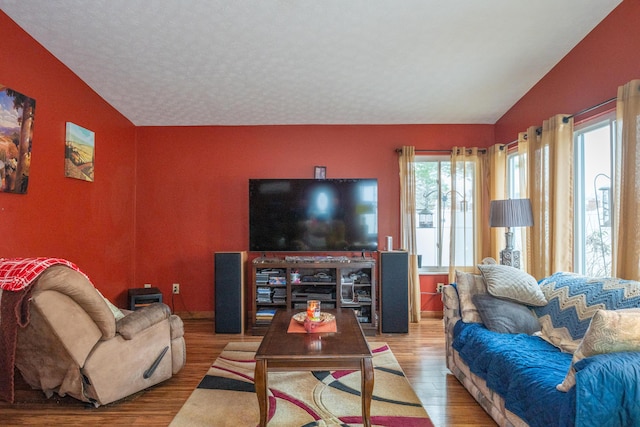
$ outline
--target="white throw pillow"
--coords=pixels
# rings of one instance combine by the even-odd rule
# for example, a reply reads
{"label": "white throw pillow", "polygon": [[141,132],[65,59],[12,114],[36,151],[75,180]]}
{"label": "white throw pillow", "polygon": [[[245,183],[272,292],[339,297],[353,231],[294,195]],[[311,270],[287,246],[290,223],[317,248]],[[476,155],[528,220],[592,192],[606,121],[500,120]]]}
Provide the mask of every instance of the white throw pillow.
{"label": "white throw pillow", "polygon": [[107,305],[114,316],[115,320],[117,321],[124,317],[125,317],[124,313],[116,306],[112,303],[105,297],[102,294],[97,288],[95,288],[98,293],[103,299]]}
{"label": "white throw pillow", "polygon": [[522,270],[510,266],[497,264],[493,265],[480,264],[478,266],[483,276],[487,289],[488,293],[496,297],[531,306],[543,306],[548,303],[538,284],[535,278]]}
{"label": "white throw pillow", "polygon": [[566,392],[575,385],[575,363],[587,357],[600,354],[628,351],[640,351],[640,309],[632,309],[610,310],[598,310],[593,317],[585,335],[574,353],[569,371],[563,382],[555,387],[560,391]]}

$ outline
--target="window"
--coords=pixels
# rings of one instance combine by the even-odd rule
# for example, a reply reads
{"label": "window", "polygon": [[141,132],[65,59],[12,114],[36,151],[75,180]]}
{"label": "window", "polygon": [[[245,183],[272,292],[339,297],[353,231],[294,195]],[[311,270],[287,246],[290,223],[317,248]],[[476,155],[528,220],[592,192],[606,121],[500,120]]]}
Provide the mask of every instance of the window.
{"label": "window", "polygon": [[416,207],[417,223],[416,234],[418,261],[419,267],[424,271],[444,272],[448,270],[450,257],[451,221],[452,203],[456,203],[456,265],[464,266],[473,265],[473,256],[474,244],[464,244],[474,236],[473,217],[472,212],[475,169],[470,161],[464,173],[460,177],[455,194],[452,185],[451,162],[448,156],[416,156]]}
{"label": "window", "polygon": [[575,268],[576,272],[590,276],[606,277],[611,275],[612,245],[612,160],[613,144],[615,140],[615,121],[613,116],[609,116],[603,119],[602,117],[576,127],[574,132],[575,180],[575,194],[574,198],[575,212]]}
{"label": "window", "polygon": [[[522,198],[521,192],[520,171],[520,157],[517,150],[512,150],[507,156],[507,190],[508,198],[515,199]],[[526,153],[522,155],[523,157],[523,162],[527,163],[526,162]]]}
{"label": "window", "polygon": [[[506,182],[507,188],[507,198],[512,199],[516,199],[525,198],[526,196],[521,193],[521,173],[520,166],[521,162],[526,164],[527,153],[519,154],[517,150],[511,150],[507,155],[507,178]],[[523,240],[523,236],[526,229],[523,227],[517,227],[511,231],[513,231],[513,239],[514,249],[521,251],[521,259],[525,259],[526,255],[525,251],[526,249]]]}

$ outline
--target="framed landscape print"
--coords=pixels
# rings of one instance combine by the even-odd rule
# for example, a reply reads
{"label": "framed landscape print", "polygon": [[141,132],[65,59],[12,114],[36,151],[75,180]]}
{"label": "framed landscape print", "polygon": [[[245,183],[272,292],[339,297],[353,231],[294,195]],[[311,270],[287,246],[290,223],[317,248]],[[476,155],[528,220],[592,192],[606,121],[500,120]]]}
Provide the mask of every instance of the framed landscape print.
{"label": "framed landscape print", "polygon": [[29,180],[33,131],[35,110],[35,100],[0,84],[0,192],[26,194]]}
{"label": "framed landscape print", "polygon": [[65,176],[91,182],[94,182],[94,161],[95,133],[68,121],[66,125],[65,152]]}

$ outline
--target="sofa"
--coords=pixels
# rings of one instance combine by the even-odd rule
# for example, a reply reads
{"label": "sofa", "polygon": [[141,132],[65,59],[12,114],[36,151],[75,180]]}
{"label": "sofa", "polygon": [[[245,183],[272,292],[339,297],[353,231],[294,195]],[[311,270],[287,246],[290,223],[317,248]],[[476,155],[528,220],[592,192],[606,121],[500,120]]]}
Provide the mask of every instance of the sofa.
{"label": "sofa", "polygon": [[[103,297],[86,276],[72,264],[55,260],[36,273],[28,286],[18,292],[9,292],[6,288],[2,293],[3,313],[7,313],[5,303],[27,291],[26,298],[21,302],[24,312],[17,328],[13,354],[4,358],[12,358],[23,378],[32,388],[42,390],[49,398],[55,393],[61,396],[69,395],[96,407],[116,401],[170,378],[184,367],[186,359],[183,323],[179,317],[171,314],[166,304],[158,303],[133,311],[120,310]],[[22,265],[18,270],[36,269],[47,260],[29,259],[8,262]],[[10,327],[7,316],[1,320],[3,330]]]}
{"label": "sofa", "polygon": [[456,283],[444,287],[443,294],[447,367],[499,426],[640,426],[640,305],[640,283],[628,280],[593,278],[565,272],[556,273],[538,282],[527,274],[514,268],[490,263],[478,266],[480,274],[456,272]]}

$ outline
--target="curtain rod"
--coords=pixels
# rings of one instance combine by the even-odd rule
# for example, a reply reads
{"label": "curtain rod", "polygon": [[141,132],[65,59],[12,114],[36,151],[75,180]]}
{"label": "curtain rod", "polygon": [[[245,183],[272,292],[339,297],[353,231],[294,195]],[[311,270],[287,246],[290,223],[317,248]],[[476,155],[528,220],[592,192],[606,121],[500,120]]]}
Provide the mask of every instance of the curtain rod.
{"label": "curtain rod", "polygon": [[571,115],[563,117],[563,123],[568,123],[569,119],[573,118],[573,117],[581,115],[599,108],[605,105],[617,100],[617,97],[614,97],[599,103],[593,106],[589,107]]}
{"label": "curtain rod", "polygon": [[[579,111],[571,115],[564,116],[562,120],[565,125],[572,118],[586,113],[597,109],[605,105],[617,100],[617,96],[612,98],[608,99],[597,104]],[[518,140],[515,140],[508,143],[504,144],[505,148],[510,146],[518,143]],[[541,128],[535,129],[540,133]]]}
{"label": "curtain rod", "polygon": [[[416,149],[415,152],[418,153],[426,152],[433,153],[437,153],[450,154],[452,151],[452,149]],[[397,153],[401,153],[403,149],[396,148],[395,151]],[[477,150],[483,153],[487,151],[486,149],[482,148]],[[466,151],[470,152],[471,150],[472,149],[467,149]]]}

